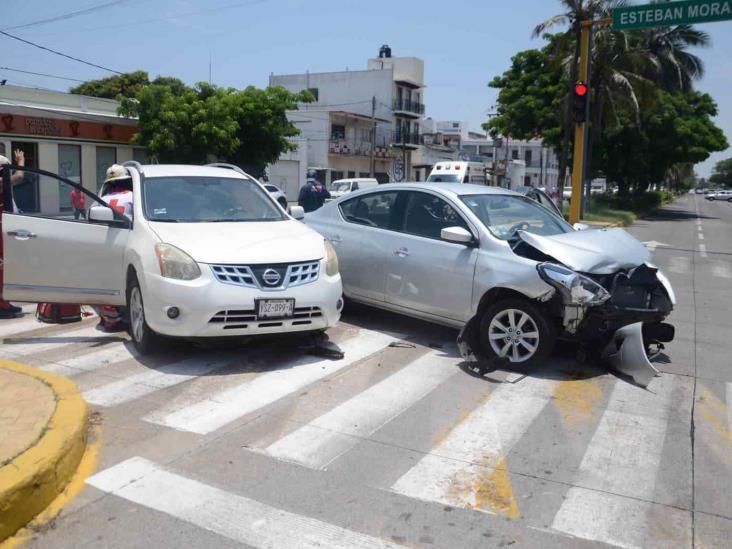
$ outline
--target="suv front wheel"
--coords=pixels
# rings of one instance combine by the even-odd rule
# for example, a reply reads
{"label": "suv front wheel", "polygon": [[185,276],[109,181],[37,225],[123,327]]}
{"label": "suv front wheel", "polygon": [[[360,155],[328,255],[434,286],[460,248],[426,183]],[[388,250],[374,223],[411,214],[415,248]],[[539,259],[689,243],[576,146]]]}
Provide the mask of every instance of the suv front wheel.
{"label": "suv front wheel", "polygon": [[525,368],[535,366],[547,357],[552,351],[555,341],[554,329],[541,309],[527,300],[516,298],[510,298],[491,304],[485,311],[481,320],[480,331],[480,339],[485,353],[489,359],[508,359],[513,366]]}
{"label": "suv front wheel", "polygon": [[145,319],[143,296],[139,283],[135,275],[131,275],[127,290],[127,302],[129,334],[132,338],[136,349],[142,354],[149,354],[155,351],[159,344],[159,336],[153,331],[149,327]]}

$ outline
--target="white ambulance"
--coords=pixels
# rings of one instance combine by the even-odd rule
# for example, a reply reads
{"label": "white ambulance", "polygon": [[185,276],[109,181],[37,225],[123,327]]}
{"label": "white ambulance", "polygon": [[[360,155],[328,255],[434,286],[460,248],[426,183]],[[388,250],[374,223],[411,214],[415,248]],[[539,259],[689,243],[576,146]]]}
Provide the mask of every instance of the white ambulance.
{"label": "white ambulance", "polygon": [[462,183],[487,184],[486,177],[486,165],[479,162],[455,161],[445,161],[436,163],[427,179],[427,182],[447,182]]}

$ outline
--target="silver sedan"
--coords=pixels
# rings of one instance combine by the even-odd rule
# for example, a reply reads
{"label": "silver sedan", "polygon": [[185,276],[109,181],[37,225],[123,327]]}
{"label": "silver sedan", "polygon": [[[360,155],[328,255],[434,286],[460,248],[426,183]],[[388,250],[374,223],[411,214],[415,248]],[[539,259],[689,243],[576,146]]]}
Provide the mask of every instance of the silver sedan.
{"label": "silver sedan", "polygon": [[463,355],[505,360],[529,367],[549,354],[557,337],[573,338],[591,346],[606,345],[620,327],[641,322],[649,340],[669,338],[669,326],[662,323],[674,305],[673,291],[664,276],[648,263],[649,253],[642,244],[622,229],[578,230],[532,200],[506,189],[466,184],[428,183],[388,184],[345,196],[306,216],[305,221],[328,239],[337,249],[345,295],[352,300],[460,329]]}

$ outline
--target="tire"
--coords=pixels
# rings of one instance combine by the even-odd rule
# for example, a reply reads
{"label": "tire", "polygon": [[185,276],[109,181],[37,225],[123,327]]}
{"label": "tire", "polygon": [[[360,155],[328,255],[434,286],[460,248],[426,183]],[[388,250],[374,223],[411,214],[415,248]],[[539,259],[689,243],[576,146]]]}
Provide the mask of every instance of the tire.
{"label": "tire", "polygon": [[133,274],[128,284],[127,293],[128,330],[136,349],[140,354],[145,355],[150,354],[157,350],[160,344],[160,336],[150,329],[145,319],[143,298],[141,289],[136,276]]}
{"label": "tire", "polygon": [[732,203],[732,198],[728,198],[727,201]]}
{"label": "tire", "polygon": [[[510,298],[492,304],[484,311],[480,325],[480,340],[485,354],[489,360],[508,358],[512,367],[521,368],[531,368],[542,362],[552,352],[556,338],[556,333],[553,325],[541,309],[526,299]],[[518,332],[518,338],[514,330],[521,328]],[[511,317],[513,317],[513,326],[511,326]],[[527,326],[530,331],[526,331]]]}

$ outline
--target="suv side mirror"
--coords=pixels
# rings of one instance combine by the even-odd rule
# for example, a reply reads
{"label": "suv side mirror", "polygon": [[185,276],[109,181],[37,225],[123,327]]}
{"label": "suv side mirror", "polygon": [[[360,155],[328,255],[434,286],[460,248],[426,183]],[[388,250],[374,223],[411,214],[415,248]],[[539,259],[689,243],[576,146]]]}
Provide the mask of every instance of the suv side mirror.
{"label": "suv side mirror", "polygon": [[111,207],[102,206],[93,206],[89,209],[88,218],[89,222],[91,222],[124,227],[130,226],[126,219],[122,220],[115,217],[114,212]]}
{"label": "suv side mirror", "polygon": [[474,243],[474,237],[470,232],[463,228],[458,226],[454,226],[441,229],[441,239],[449,242],[467,245]]}
{"label": "suv side mirror", "polygon": [[300,206],[291,206],[290,209],[290,214],[294,219],[299,220],[300,220],[304,219],[305,215],[304,208]]}

